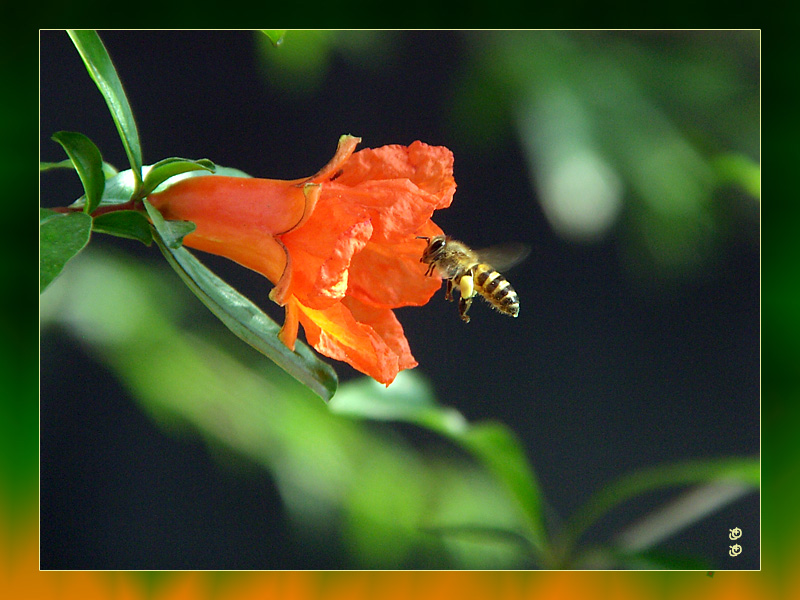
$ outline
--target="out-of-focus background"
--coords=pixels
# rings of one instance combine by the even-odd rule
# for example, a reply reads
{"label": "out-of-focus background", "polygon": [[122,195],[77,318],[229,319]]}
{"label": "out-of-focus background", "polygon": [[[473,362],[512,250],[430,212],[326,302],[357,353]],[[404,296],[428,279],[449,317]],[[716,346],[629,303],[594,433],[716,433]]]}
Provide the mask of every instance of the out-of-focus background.
{"label": "out-of-focus background", "polygon": [[[635,469],[688,459],[760,455],[760,33],[755,31],[536,32],[288,32],[280,48],[254,32],[107,32],[100,34],[116,66],[137,119],[146,164],[171,156],[206,158],[257,176],[289,179],[310,175],[326,163],[343,133],[361,136],[365,147],[422,141],[452,149],[458,188],[452,207],[433,216],[444,231],[477,247],[516,240],[532,246],[528,260],[506,274],[521,297],[521,315],[514,321],[476,304],[466,326],[440,293],[426,307],[398,311],[418,365],[413,377],[397,381],[458,410],[469,422],[500,421],[518,436],[546,497],[548,522],[555,528],[604,484]],[[360,422],[336,415],[236,340],[187,292],[156,250],[115,238],[94,240],[42,297],[40,365],[40,560],[43,569],[163,569],[530,568],[513,549],[480,540],[435,540],[415,529],[430,506],[452,516],[512,515],[513,510],[488,476],[453,444],[413,426]],[[62,150],[48,138],[58,130],[81,131],[98,144],[106,161],[125,169],[125,155],[106,107],[64,31],[41,32],[40,160],[62,160]],[[759,569],[761,536],[760,496],[752,493],[666,540],[661,549],[715,569]],[[587,533],[587,544],[603,544],[619,530],[676,496],[673,489],[625,505]],[[217,273],[279,320],[264,279],[216,257],[200,256]],[[82,194],[78,177],[64,170],[41,177],[41,206],[64,206]],[[729,557],[727,531],[738,526],[747,538],[742,556]],[[337,363],[343,392],[359,394],[359,374]]]}

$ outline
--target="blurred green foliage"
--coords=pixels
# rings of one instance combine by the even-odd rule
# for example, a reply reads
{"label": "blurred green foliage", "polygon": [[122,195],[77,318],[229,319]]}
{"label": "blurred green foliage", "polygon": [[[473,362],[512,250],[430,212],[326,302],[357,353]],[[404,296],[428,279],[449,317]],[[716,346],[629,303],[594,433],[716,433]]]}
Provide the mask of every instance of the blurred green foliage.
{"label": "blurred green foliage", "polygon": [[274,47],[271,36],[267,37],[262,35],[257,37],[260,59],[265,70],[264,74],[271,85],[280,87],[287,92],[300,95],[315,93],[319,91],[334,59],[338,56],[368,69],[374,69],[386,64],[392,57],[393,48],[400,32],[392,31],[379,31],[289,30],[284,33],[279,48]]}
{"label": "blurred green foliage", "polygon": [[[278,485],[294,534],[312,541],[323,535],[342,539],[354,564],[367,568],[529,568],[537,566],[575,567],[573,560],[605,561],[606,566],[639,564],[661,537],[657,535],[639,549],[616,559],[612,549],[588,555],[571,555],[581,531],[614,505],[634,495],[663,486],[722,481],[745,487],[708,506],[687,509],[686,524],[758,485],[758,460],[734,460],[662,467],[624,478],[597,496],[578,516],[560,556],[552,555],[543,521],[544,503],[523,450],[509,429],[498,423],[469,424],[458,411],[437,405],[431,388],[417,372],[404,372],[389,389],[365,378],[342,384],[328,406],[307,388],[244,345],[232,346],[218,322],[198,328],[178,324],[198,322],[191,314],[200,307],[172,277],[124,257],[87,250],[72,262],[69,277],[59,278],[42,298],[42,321],[45,337],[51,325],[65,328],[117,376],[148,413],[169,432],[197,431],[211,451],[223,457],[232,452],[268,471]],[[381,421],[405,422],[432,431],[441,438],[432,445],[413,445],[395,428],[374,425]],[[103,303],[87,303],[86,298],[103,298]],[[123,319],[118,307],[126,306]]]}
{"label": "blurred green foliage", "polygon": [[[188,424],[205,438],[212,449],[226,448],[269,470],[278,485],[290,519],[300,535],[316,539],[323,531],[343,536],[357,563],[366,567],[413,566],[510,568],[532,565],[528,549],[500,543],[494,535],[464,539],[462,535],[442,535],[441,527],[478,523],[490,531],[525,530],[524,517],[512,495],[467,453],[447,457],[412,447],[388,428],[363,427],[345,415],[332,413],[317,396],[269,362],[259,360],[242,344],[238,359],[219,344],[220,329],[205,332],[180,330],[182,308],[199,305],[187,301],[174,280],[166,281],[163,274],[120,257],[103,255],[88,250],[75,259],[68,277],[59,279],[42,299],[43,330],[54,324],[66,327],[124,382],[146,410],[167,430],[182,431]],[[405,373],[387,393],[383,387],[359,381],[341,386],[337,394],[341,413],[383,392],[397,405],[422,402],[433,411],[431,391],[418,376]],[[467,427],[461,416],[449,411],[448,420],[464,431]],[[96,305],[83,302],[85,296],[105,299]],[[118,306],[126,306],[125,318],[120,318]]]}
{"label": "blurred green foliage", "polygon": [[[527,157],[529,183],[554,231],[569,241],[589,242],[618,235],[633,272],[640,277],[691,274],[710,263],[726,238],[756,225],[760,208],[760,32],[755,30],[725,31],[463,31],[459,36],[470,57],[449,75],[452,90],[450,132],[453,138],[474,146],[475,152],[491,152],[506,136],[515,136]],[[281,49],[269,48],[262,55],[269,82],[295,94],[317,92],[335,56],[361,65],[391,65],[397,43],[397,32],[288,31]]]}

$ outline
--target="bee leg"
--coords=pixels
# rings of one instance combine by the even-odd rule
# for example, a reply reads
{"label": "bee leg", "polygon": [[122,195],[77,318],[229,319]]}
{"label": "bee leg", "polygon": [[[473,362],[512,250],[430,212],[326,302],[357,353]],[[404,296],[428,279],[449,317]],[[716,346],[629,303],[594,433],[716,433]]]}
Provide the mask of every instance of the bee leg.
{"label": "bee leg", "polygon": [[453,300],[452,292],[453,286],[453,281],[449,279],[447,281],[445,296],[445,299],[449,301]]}
{"label": "bee leg", "polygon": [[466,323],[470,323],[470,318],[467,313],[471,305],[473,297],[464,298],[462,297],[459,301],[459,311],[461,319]]}

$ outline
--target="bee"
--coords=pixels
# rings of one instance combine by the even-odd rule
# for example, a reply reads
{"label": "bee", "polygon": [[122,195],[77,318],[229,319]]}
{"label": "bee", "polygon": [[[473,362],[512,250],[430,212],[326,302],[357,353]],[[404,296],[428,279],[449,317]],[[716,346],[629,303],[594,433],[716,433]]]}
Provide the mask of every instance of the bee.
{"label": "bee", "polygon": [[470,320],[468,312],[477,291],[493,308],[506,315],[517,317],[519,313],[519,296],[503,275],[487,262],[491,261],[503,268],[508,268],[522,261],[527,255],[530,248],[521,244],[511,244],[494,247],[479,251],[474,251],[461,242],[444,235],[431,237],[417,236],[429,243],[419,261],[428,265],[426,276],[432,276],[435,272],[447,281],[445,299],[452,300],[452,289],[457,286],[460,292],[459,305],[460,318],[467,324]]}

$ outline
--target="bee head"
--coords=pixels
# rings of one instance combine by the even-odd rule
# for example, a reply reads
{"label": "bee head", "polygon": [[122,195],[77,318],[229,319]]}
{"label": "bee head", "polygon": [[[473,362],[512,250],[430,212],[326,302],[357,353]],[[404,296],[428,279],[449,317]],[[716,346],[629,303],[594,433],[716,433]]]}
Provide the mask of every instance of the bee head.
{"label": "bee head", "polygon": [[431,237],[417,236],[417,239],[424,239],[428,244],[419,262],[428,263],[432,263],[438,258],[445,246],[447,238],[443,235]]}

